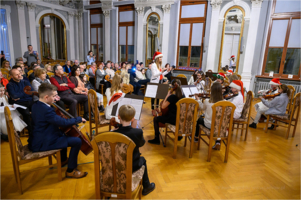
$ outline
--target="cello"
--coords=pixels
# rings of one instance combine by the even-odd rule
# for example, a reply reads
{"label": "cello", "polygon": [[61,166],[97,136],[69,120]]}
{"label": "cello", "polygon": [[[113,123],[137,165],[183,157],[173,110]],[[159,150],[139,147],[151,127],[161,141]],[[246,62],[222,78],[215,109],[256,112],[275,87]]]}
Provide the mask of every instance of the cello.
{"label": "cello", "polygon": [[[78,125],[73,125],[70,127],[66,127],[60,128],[65,134],[66,135],[72,137],[77,137],[81,139],[82,143],[81,147],[81,151],[86,155],[88,155],[93,149],[91,144],[81,132],[78,128]],[[67,112],[55,103],[51,104],[56,108],[55,110],[56,114],[60,116],[65,119],[71,118],[75,118]],[[25,86],[23,90],[24,92],[25,93],[29,95],[38,95],[38,92],[34,91],[31,91],[31,87],[29,86]]]}
{"label": "cello", "polygon": [[106,75],[105,78],[105,80],[111,83],[112,85],[112,79],[110,79],[110,75]]}

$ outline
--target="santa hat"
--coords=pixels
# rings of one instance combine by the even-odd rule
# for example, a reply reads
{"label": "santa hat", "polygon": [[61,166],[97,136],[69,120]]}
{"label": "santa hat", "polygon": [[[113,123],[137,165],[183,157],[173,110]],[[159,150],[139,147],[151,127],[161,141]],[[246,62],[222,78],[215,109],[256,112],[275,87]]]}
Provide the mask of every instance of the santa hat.
{"label": "santa hat", "polygon": [[226,72],[230,74],[233,75],[233,71],[232,70],[229,70]]}
{"label": "santa hat", "polygon": [[243,86],[243,82],[239,80],[234,80],[230,83],[229,87],[234,88],[241,91],[243,98],[244,98]]}
{"label": "santa hat", "polygon": [[111,98],[108,105],[111,105],[112,103],[112,106],[116,105],[118,103],[124,98],[125,94],[126,93],[115,93]]}
{"label": "santa hat", "polygon": [[160,52],[155,52],[153,56],[153,60],[157,59],[155,58],[163,57],[163,54]]}
{"label": "santa hat", "polygon": [[279,78],[274,78],[268,83],[271,85],[281,85],[280,80]]}
{"label": "santa hat", "polygon": [[231,58],[235,58],[234,54],[233,56],[232,54]]}
{"label": "santa hat", "polygon": [[213,74],[213,76],[219,79],[224,80],[225,76],[226,77],[224,73],[220,73],[216,74]]}

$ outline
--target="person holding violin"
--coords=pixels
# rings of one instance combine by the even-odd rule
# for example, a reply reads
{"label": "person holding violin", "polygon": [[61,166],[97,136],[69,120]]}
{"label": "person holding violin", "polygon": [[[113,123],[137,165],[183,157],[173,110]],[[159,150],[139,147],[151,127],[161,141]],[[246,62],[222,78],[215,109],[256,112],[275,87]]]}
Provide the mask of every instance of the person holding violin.
{"label": "person holding violin", "polygon": [[243,82],[239,80],[234,80],[230,83],[229,87],[230,87],[233,94],[232,94],[230,98],[228,98],[228,101],[232,102],[236,107],[235,111],[234,112],[234,117],[232,118],[237,119],[241,117],[241,115],[244,105],[244,99],[243,86]]}
{"label": "person holding violin", "polygon": [[198,93],[202,93],[204,92],[205,80],[204,82],[205,77],[203,73],[203,76],[199,70],[197,73],[197,79],[194,83],[194,84],[198,90],[200,92]]}
{"label": "person holding violin", "polygon": [[[256,104],[255,105],[255,109],[257,113],[253,123],[248,127],[254,128],[258,127],[256,126],[258,122],[262,122],[267,118],[263,115],[269,108],[266,106],[261,102],[260,102]],[[277,94],[278,92],[278,88],[281,84],[280,79],[278,78],[274,78],[269,82],[270,88],[271,86],[270,90],[260,90],[259,89],[258,94],[265,95],[270,95]],[[271,100],[273,99],[268,99]]]}
{"label": "person holding violin", "polygon": [[[148,140],[149,143],[154,144],[160,144],[160,140],[159,136],[160,136],[159,128],[159,124],[160,122],[164,124],[167,123],[175,125],[176,121],[177,108],[176,104],[183,96],[181,87],[181,83],[179,79],[174,79],[171,84],[173,88],[168,93],[166,97],[162,103],[160,104],[161,106],[161,113],[164,109],[168,108],[168,110],[167,115],[157,116],[154,117],[153,121],[155,132],[155,138],[151,140]],[[182,137],[177,138],[181,140]]]}
{"label": "person holding violin", "polygon": [[[80,138],[76,137],[69,137],[65,135],[58,127],[68,127],[77,124],[81,122],[86,122],[85,118],[78,117],[70,119],[65,119],[55,113],[55,111],[51,108],[51,104],[53,104],[57,95],[57,88],[53,85],[46,83],[42,83],[40,86],[38,91],[39,95],[39,100],[32,107],[32,118],[34,126],[33,130],[33,134],[29,136],[28,145],[29,149],[34,152],[48,151],[50,150],[61,149],[61,156],[62,166],[69,164],[66,173],[66,178],[81,178],[86,176],[88,172],[83,172],[77,169],[77,160],[79,151],[82,143]],[[69,158],[68,160],[67,156],[67,147],[71,147]]]}
{"label": "person holding violin", "polygon": [[[262,114],[277,115],[284,115],[286,112],[287,105],[289,101],[290,91],[287,85],[283,84],[278,86],[278,93],[273,95],[276,97],[274,98],[270,101],[265,99],[264,95],[259,97],[264,106],[266,106],[268,109],[264,111],[262,110],[257,111],[257,113],[253,123],[248,126],[252,128],[257,128],[257,124]],[[273,125],[268,129],[273,129],[274,127],[274,125]],[[255,107],[256,109],[256,104]]]}

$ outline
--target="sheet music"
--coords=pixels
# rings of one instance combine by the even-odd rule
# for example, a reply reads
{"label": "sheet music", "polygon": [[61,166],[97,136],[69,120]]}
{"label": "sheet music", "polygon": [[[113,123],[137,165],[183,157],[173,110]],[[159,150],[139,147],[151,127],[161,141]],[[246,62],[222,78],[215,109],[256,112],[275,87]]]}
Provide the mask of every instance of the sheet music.
{"label": "sheet music", "polygon": [[158,87],[158,85],[147,85],[146,94],[145,92],[145,97],[156,98]]}
{"label": "sheet music", "polygon": [[123,98],[118,104],[117,110],[115,114],[115,117],[118,117],[119,110],[122,105],[130,105],[134,107],[136,112],[134,117],[136,120],[140,120],[141,113],[143,104],[143,100],[127,98]]}
{"label": "sheet music", "polygon": [[196,86],[192,87],[190,87],[191,93],[194,94],[199,93],[198,88],[197,90]]}
{"label": "sheet music", "polygon": [[189,88],[190,87],[182,87],[183,92],[186,98],[190,97],[188,96],[192,94]]}

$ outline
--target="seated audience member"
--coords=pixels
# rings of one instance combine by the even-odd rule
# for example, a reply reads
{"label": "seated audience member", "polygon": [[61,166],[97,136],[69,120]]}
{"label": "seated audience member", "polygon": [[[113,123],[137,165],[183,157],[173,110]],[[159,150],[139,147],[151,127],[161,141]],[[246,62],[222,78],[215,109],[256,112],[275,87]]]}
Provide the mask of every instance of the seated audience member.
{"label": "seated audience member", "polygon": [[127,64],[125,68],[121,69],[121,73],[120,74],[123,81],[122,80],[123,84],[130,84],[130,73],[129,75],[128,71],[131,67],[131,64]]}
{"label": "seated audience member", "polygon": [[139,84],[143,85],[147,85],[148,82],[150,82],[150,80],[146,78],[144,74],[142,72],[141,66],[137,64],[136,67],[136,73],[135,71],[136,75],[136,79],[137,79]]}
{"label": "seated audience member", "polygon": [[148,68],[148,70],[146,72],[146,78],[150,80],[152,76],[152,73],[151,69],[152,63],[149,63]]}
{"label": "seated audience member", "polygon": [[[14,127],[16,131],[20,132],[27,126],[25,122],[20,118],[20,115],[18,111],[16,110],[11,110],[11,115],[13,122]],[[8,141],[8,136],[6,122],[5,115],[4,117],[4,112],[0,112],[0,127],[1,139],[3,139],[6,141]],[[0,82],[0,108],[5,106],[9,106],[8,99],[6,95],[5,94],[5,88]]]}
{"label": "seated audience member", "polygon": [[1,68],[4,69],[11,70],[10,63],[10,62],[6,60],[4,61],[3,62]]}
{"label": "seated audience member", "polygon": [[90,65],[94,62],[95,62],[95,56],[94,56],[92,51],[89,51],[87,57],[87,64]]}
{"label": "seated audience member", "polygon": [[15,64],[16,66],[19,62],[20,63],[24,64],[23,58],[21,57],[19,57],[14,60],[16,61]]}
{"label": "seated audience member", "polygon": [[90,67],[88,71],[88,74],[90,78],[94,78],[95,77],[95,73],[97,69],[96,68],[96,63],[94,62],[92,62]]}
{"label": "seated audience member", "polygon": [[[32,70],[34,67],[35,66],[38,64],[36,62],[32,62],[30,66],[29,65],[29,70]],[[27,73],[27,75],[28,75],[28,74]]]}
{"label": "seated audience member", "polygon": [[27,81],[23,80],[23,78],[19,70],[17,69],[12,69],[10,72],[11,79],[7,85],[7,91],[9,95],[9,103],[12,104],[18,104],[23,106],[27,108],[26,109],[20,108],[16,108],[23,117],[23,119],[27,125],[28,131],[30,136],[32,133],[32,127],[30,115],[31,108],[33,103],[33,99],[32,95],[27,95],[24,91],[24,87],[26,86],[30,86],[31,88],[31,84]]}
{"label": "seated audience member", "polygon": [[[20,74],[22,75],[22,79],[26,81],[31,82],[29,80],[22,69],[22,66],[21,68],[20,64],[13,66],[12,69],[16,69],[19,70]],[[21,65],[23,65],[22,63]]]}
{"label": "seated audience member", "polygon": [[[35,78],[32,82],[32,84],[33,90],[38,92],[39,86],[43,83],[51,84],[50,80],[46,78],[46,70],[42,68],[38,68],[40,69],[36,69],[34,73],[35,77]],[[63,101],[60,101],[60,97],[57,95],[55,98],[56,104],[65,110],[65,106]],[[38,101],[39,99],[39,97],[35,95],[33,97],[34,101]]]}
{"label": "seated audience member", "polygon": [[115,70],[118,71],[119,70],[119,66],[117,62],[115,64]]}
{"label": "seated audience member", "polygon": [[121,72],[122,70],[126,70],[126,63],[124,62],[122,62],[120,66],[121,66],[120,68]]}
{"label": "seated audience member", "polygon": [[6,78],[4,78],[2,73],[0,70],[0,84],[2,84],[5,88],[6,90],[6,87],[9,82]]}
{"label": "seated audience member", "polygon": [[71,64],[71,60],[67,60],[65,65],[63,67],[65,73],[69,74],[71,71],[71,67],[72,69]]}
{"label": "seated audience member", "polygon": [[[195,97],[199,104],[199,108],[204,111],[205,118],[202,117],[202,116],[198,119],[196,129],[194,141],[197,142],[198,142],[199,132],[200,126],[198,125],[202,125],[204,126],[210,130],[211,129],[212,117],[212,105],[220,101],[223,101],[222,88],[221,84],[218,82],[214,82],[211,87],[211,94],[210,99],[205,99],[203,102],[196,94]],[[219,144],[217,144],[214,148],[218,149],[220,146],[220,138],[219,140]]]}
{"label": "seated audience member", "polygon": [[[158,116],[154,117],[153,121],[155,134],[155,138],[151,140],[148,140],[149,143],[154,144],[160,144],[160,139],[159,137],[160,133],[159,128],[159,124],[160,122],[164,124],[167,123],[175,125],[176,121],[177,109],[176,103],[183,97],[181,86],[181,83],[179,79],[174,79],[172,82],[172,87],[175,87],[176,83],[178,85],[177,89],[174,92],[174,94],[171,93],[171,91],[169,91],[166,97],[163,102],[162,107],[164,109],[168,107],[168,115],[162,116]],[[182,136],[179,136],[178,140],[182,139]]]}
{"label": "seated audience member", "polygon": [[117,132],[122,134],[130,138],[136,145],[133,152],[133,156],[132,171],[134,172],[138,170],[144,165],[145,169],[142,180],[143,189],[142,191],[142,195],[146,195],[153,191],[155,188],[155,183],[150,183],[148,175],[147,167],[145,158],[141,156],[139,149],[141,147],[145,144],[145,140],[143,136],[143,132],[142,129],[135,128],[137,124],[137,120],[134,119],[135,113],[136,112],[134,107],[130,105],[124,105],[120,107],[118,114],[118,118],[120,122],[121,126],[113,132]]}
{"label": "seated audience member", "polygon": [[[34,65],[32,70],[34,71],[28,76],[29,81],[32,82],[35,78],[35,77],[34,73],[36,69],[40,68],[40,66],[38,65]],[[47,74],[46,78],[49,79],[48,75]]]}
{"label": "seated audience member", "polygon": [[106,89],[111,87],[111,83],[109,81],[105,80],[106,73],[104,69],[103,68],[103,63],[101,63],[98,65],[98,69],[96,71],[96,89],[99,90],[99,86],[100,84],[104,84],[104,89],[105,87],[104,91],[106,91]]}
{"label": "seated audience member", "polygon": [[111,61],[107,61],[106,66],[106,74],[110,76],[110,79],[114,79],[113,78],[115,74],[114,70],[111,69]]}
{"label": "seated audience member", "polygon": [[[29,137],[28,144],[29,149],[34,152],[39,152],[52,150],[61,149],[61,156],[62,166],[68,164],[68,167],[66,171],[66,178],[81,178],[86,176],[88,172],[82,172],[77,169],[77,164],[78,154],[82,144],[81,139],[77,137],[66,136],[58,127],[68,127],[77,124],[81,122],[85,122],[86,120],[80,117],[73,118],[69,119],[65,119],[55,113],[54,109],[49,106],[54,102],[57,95],[56,86],[46,83],[40,85],[38,92],[39,92],[39,100],[33,106],[32,115],[32,119],[35,125],[33,132],[33,135]],[[68,160],[67,153],[67,147],[71,147]]]}
{"label": "seated audience member", "polygon": [[46,67],[42,64],[40,59],[37,59],[37,63],[41,68],[45,68]]}
{"label": "seated audience member", "polygon": [[51,72],[49,73],[53,73],[52,66],[50,64],[46,64],[45,67],[46,73]]}
{"label": "seated audience member", "polygon": [[144,67],[144,66],[143,62],[140,62],[139,64],[142,70]]}
{"label": "seated audience member", "polygon": [[110,119],[115,116],[111,116],[112,111],[114,104],[119,98],[124,96],[125,95],[122,91],[121,89],[122,87],[122,79],[120,75],[116,74],[113,79],[111,88],[107,88],[105,93],[107,98],[107,104],[105,110],[105,115],[106,119]]}
{"label": "seated audience member", "polygon": [[137,95],[138,95],[139,89],[140,91],[141,85],[137,82],[135,81],[136,75],[134,70],[132,69],[131,64],[127,64],[127,67],[129,67],[128,72],[130,75],[130,84],[133,85],[134,89],[134,92],[133,93]]}
{"label": "seated audience member", "polygon": [[115,73],[117,70],[115,67],[115,63],[113,62],[111,62],[111,68]]}
{"label": "seated audience member", "polygon": [[50,82],[58,88],[58,94],[63,102],[68,105],[69,105],[69,111],[72,116],[77,117],[77,112],[76,108],[78,103],[83,103],[84,107],[84,118],[88,120],[89,119],[88,110],[88,99],[86,95],[79,94],[75,94],[71,91],[75,88],[75,85],[65,76],[63,76],[64,72],[62,67],[58,64],[53,67],[53,68],[55,75],[54,77],[50,78]]}
{"label": "seated audience member", "polygon": [[95,91],[97,96],[98,108],[100,112],[103,112],[104,111],[103,100],[103,95],[97,92],[96,91],[91,83],[87,80],[87,76],[82,74],[79,76],[83,83],[84,83],[86,89],[87,88],[89,92],[89,90],[93,90]]}
{"label": "seated audience member", "polygon": [[87,74],[88,76],[89,72],[86,68],[86,65],[85,64],[81,64],[80,67],[81,74]]}
{"label": "seated audience member", "polygon": [[79,67],[79,62],[80,61],[76,60],[75,59],[74,64],[72,67],[76,67],[74,66]]}

